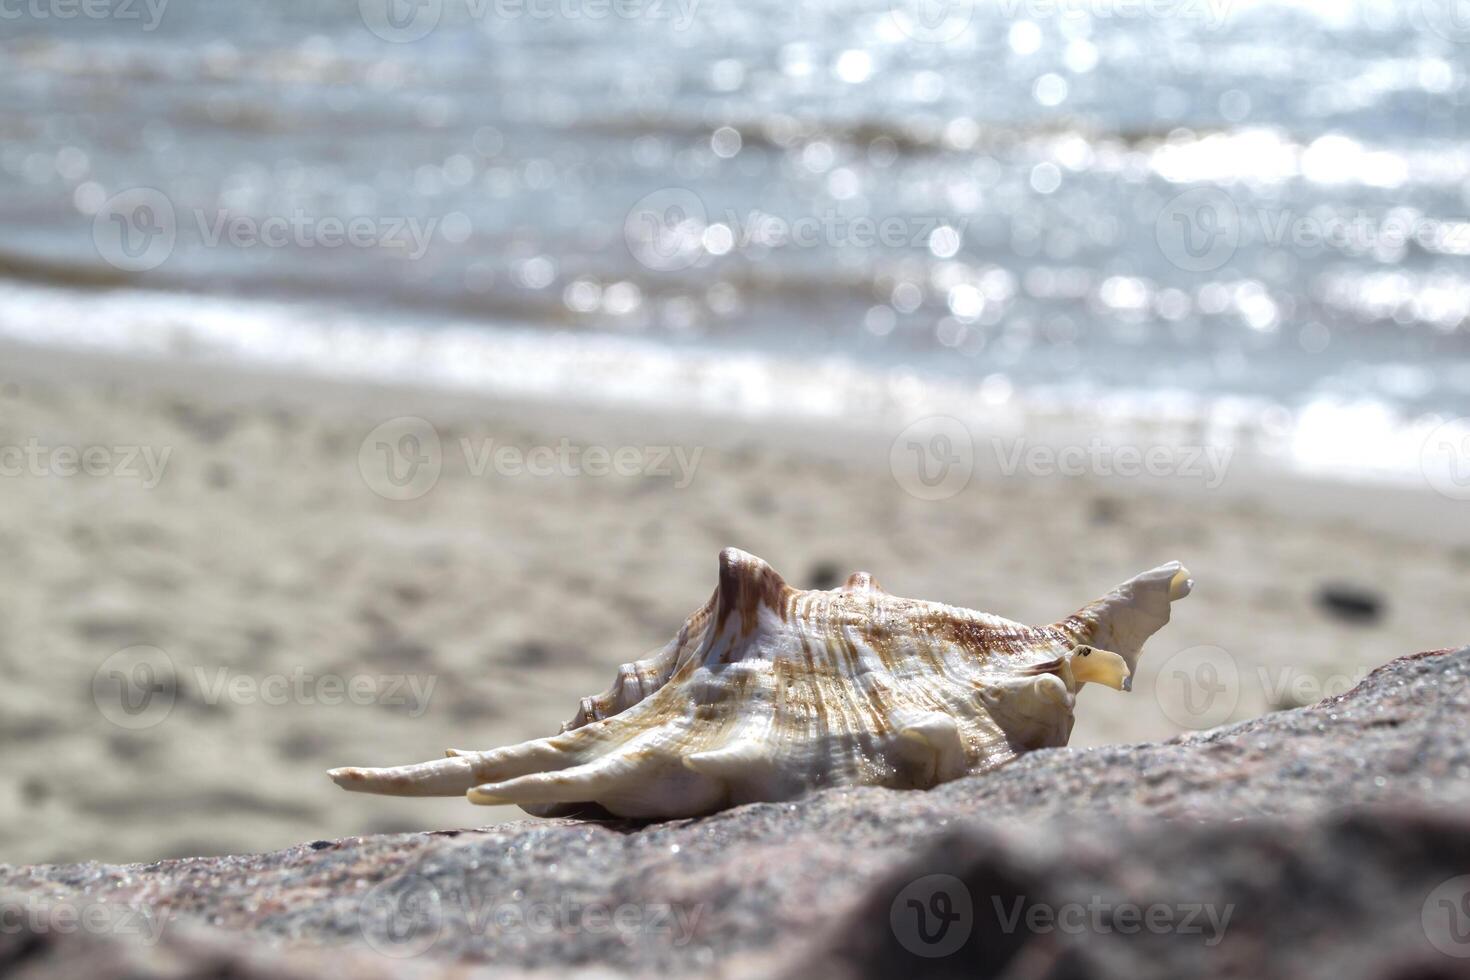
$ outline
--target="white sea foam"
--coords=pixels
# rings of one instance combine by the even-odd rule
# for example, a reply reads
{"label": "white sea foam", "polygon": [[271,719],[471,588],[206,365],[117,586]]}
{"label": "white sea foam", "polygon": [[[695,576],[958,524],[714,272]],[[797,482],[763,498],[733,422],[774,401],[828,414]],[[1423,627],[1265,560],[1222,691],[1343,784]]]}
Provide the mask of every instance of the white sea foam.
{"label": "white sea foam", "polygon": [[781,425],[835,423],[876,432],[897,432],[916,419],[939,414],[963,421],[981,453],[1023,437],[1030,446],[1144,445],[1201,446],[1249,457],[1253,465],[1335,479],[1455,487],[1469,478],[1470,460],[1456,448],[1470,446],[1470,423],[1435,415],[1409,417],[1378,400],[1323,395],[1290,409],[1256,397],[1211,396],[1175,388],[1101,391],[1067,385],[1019,386],[1000,372],[967,379],[931,374],[906,366],[885,368],[834,355],[814,360],[700,346],[676,346],[640,338],[446,321],[427,326],[313,305],[137,291],[86,293],[8,283],[0,287],[0,338],[27,344],[145,358],[233,365],[350,380],[438,387],[502,399],[545,400],[670,414],[693,413]]}

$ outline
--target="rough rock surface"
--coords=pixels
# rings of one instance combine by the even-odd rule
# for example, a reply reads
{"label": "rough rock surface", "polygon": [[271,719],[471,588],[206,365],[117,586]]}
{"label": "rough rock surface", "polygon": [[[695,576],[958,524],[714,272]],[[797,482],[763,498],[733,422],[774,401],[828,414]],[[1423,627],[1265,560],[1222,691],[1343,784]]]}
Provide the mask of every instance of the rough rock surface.
{"label": "rough rock surface", "polygon": [[836,789],[793,804],[746,806],[703,819],[651,824],[532,820],[484,829],[319,841],[276,853],[122,866],[0,866],[0,973],[18,977],[231,976],[653,975],[1070,977],[1470,977],[1470,876],[1470,827],[1470,649],[1423,654],[1391,662],[1341,698],[1166,743],[1033,753],[995,773],[920,792]]}

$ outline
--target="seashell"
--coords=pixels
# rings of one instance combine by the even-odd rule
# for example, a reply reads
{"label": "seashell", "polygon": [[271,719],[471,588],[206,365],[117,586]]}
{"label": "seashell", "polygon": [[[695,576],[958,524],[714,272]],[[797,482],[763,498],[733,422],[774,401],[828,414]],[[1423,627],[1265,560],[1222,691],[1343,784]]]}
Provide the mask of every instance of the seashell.
{"label": "seashell", "polygon": [[923,788],[996,768],[1029,750],[1065,745],[1071,733],[1076,691],[1088,682],[1128,691],[1142,643],[1170,620],[1170,603],[1188,594],[1193,583],[1177,561],[1147,571],[1053,625],[1031,628],[988,613],[890,595],[867,573],[855,573],[840,589],[807,591],[792,588],[763,560],[730,547],[720,554],[718,585],[708,602],[690,617],[674,639],[651,658],[623,665],[609,690],[585,699],[558,735],[482,752],[450,750],[446,759],[394,768],[331,770],[333,781],[349,790],[408,796],[459,795],[479,804],[517,804],[536,816],[595,814],[650,818],[692,817],[746,802],[790,800],[818,788],[840,786]]}

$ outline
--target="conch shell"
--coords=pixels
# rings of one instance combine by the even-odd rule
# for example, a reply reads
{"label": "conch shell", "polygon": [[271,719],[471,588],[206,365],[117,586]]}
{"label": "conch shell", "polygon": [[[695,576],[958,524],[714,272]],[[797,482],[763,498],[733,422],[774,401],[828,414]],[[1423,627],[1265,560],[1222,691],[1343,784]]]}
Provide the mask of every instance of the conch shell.
{"label": "conch shell", "polygon": [[887,594],[868,573],[855,573],[840,589],[807,591],[791,588],[764,560],[730,547],[720,554],[718,588],[668,645],[649,659],[623,665],[609,690],[585,699],[560,734],[484,752],[450,750],[446,759],[394,768],[331,770],[333,781],[349,790],[408,796],[466,795],[473,804],[515,804],[540,817],[602,814],[646,818],[692,817],[750,801],[786,801],[825,786],[923,788],[996,768],[1027,750],[1065,745],[1071,733],[1076,690],[1088,681],[1127,691],[1142,642],[1168,622],[1171,602],[1188,594],[1193,583],[1177,561],[1143,573],[1052,626],[1029,627],[986,613]]}

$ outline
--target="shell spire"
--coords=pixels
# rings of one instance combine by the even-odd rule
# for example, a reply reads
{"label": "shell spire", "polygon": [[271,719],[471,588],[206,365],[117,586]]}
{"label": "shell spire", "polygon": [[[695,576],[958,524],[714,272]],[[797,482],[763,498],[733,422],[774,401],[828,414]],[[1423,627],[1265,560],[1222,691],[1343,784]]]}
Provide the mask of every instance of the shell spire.
{"label": "shell spire", "polygon": [[387,769],[338,768],[329,775],[345,789],[407,796],[464,794],[474,803],[514,803],[537,815],[599,814],[640,817],[694,816],[745,802],[787,800],[826,786],[863,785],[918,789],[992,769],[1033,748],[1065,745],[1071,731],[1076,690],[1088,682],[1127,691],[1143,641],[1169,621],[1170,603],[1187,595],[1193,583],[1177,561],[1141,574],[1057,624],[1033,628],[987,613],[891,595],[864,571],[832,590],[794,590],[764,560],[729,547],[720,553],[716,590],[667,645],[647,659],[622,665],[608,690],[584,699],[559,734],[485,752],[450,750],[446,759]]}

